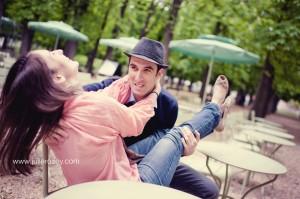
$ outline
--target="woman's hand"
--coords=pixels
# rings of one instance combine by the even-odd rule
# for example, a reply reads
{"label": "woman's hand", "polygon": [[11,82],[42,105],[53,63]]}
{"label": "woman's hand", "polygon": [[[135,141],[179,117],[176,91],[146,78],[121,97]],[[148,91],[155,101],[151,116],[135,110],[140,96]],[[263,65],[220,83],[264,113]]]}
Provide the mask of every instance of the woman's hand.
{"label": "woman's hand", "polygon": [[159,95],[161,91],[160,78],[157,80],[156,81],[155,87],[153,91],[153,92],[157,93]]}

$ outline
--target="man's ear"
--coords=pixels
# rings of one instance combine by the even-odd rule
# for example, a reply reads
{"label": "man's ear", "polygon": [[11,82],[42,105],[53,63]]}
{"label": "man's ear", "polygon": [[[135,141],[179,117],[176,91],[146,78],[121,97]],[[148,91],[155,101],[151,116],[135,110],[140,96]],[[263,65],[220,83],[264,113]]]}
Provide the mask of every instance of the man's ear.
{"label": "man's ear", "polygon": [[66,79],[62,74],[58,73],[57,73],[53,75],[53,81],[58,84],[62,84],[63,83],[67,80]]}
{"label": "man's ear", "polygon": [[159,78],[163,77],[165,70],[166,69],[160,68],[157,74]]}

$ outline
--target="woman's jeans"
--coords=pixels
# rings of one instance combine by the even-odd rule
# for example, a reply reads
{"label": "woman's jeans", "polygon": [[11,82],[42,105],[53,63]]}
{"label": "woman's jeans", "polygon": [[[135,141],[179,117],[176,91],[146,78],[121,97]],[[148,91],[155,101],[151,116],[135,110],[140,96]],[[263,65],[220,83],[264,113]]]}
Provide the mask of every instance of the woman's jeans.
{"label": "woman's jeans", "polygon": [[183,152],[183,148],[181,131],[179,127],[187,126],[191,129],[193,133],[199,132],[201,139],[213,131],[214,128],[218,125],[220,118],[221,114],[218,105],[213,103],[209,103],[204,106],[202,110],[198,113],[190,120],[184,123],[177,127],[171,129],[167,129],[157,130],[150,136],[128,147],[130,149],[141,155],[145,155],[143,159],[138,163],[138,168],[141,180],[144,182],[165,186],[169,186]]}

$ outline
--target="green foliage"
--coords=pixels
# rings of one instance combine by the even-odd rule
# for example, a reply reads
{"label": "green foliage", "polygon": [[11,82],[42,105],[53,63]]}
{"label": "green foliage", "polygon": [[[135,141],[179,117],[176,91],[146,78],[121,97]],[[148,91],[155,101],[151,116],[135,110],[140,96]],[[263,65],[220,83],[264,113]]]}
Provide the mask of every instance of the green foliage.
{"label": "green foliage", "polygon": [[[277,95],[286,100],[291,99],[300,100],[300,64],[298,58],[300,54],[300,0],[265,0],[261,1],[255,0],[204,0],[198,1],[184,0],[179,11],[179,16],[173,34],[173,39],[183,39],[196,38],[203,34],[215,34],[231,38],[238,42],[238,46],[260,55],[260,63],[254,66],[221,64],[215,62],[212,77],[212,82],[218,74],[224,74],[228,76],[234,89],[241,89],[249,93],[254,93],[259,82],[266,54],[270,53],[270,60],[274,68],[274,78],[273,87]],[[120,18],[120,10],[125,0],[39,0],[9,0],[6,11],[11,18],[19,23],[33,20],[37,21],[60,20],[65,21],[89,37],[89,43],[79,43],[78,53],[86,56],[93,47],[97,38],[102,34],[102,38],[111,38],[113,29],[117,23],[120,29],[119,36],[138,37],[149,13],[149,6],[153,0],[129,0],[125,13],[124,18]],[[170,69],[167,74],[195,81],[200,80],[203,72],[209,62],[185,56],[179,53],[171,52],[169,59]],[[149,21],[147,32],[147,36],[154,39],[162,40],[172,0],[155,0],[155,7],[154,12]],[[56,38],[36,32],[34,39],[35,48],[51,48]],[[123,55],[121,50],[114,49],[112,57],[124,66],[127,62],[127,57]],[[114,1],[110,11],[105,28],[101,29],[105,13],[109,6],[110,1]],[[97,57],[103,57],[107,48],[100,44]],[[79,55],[78,59],[81,65],[85,65],[86,57]],[[60,45],[63,46],[64,40]]]}
{"label": "green foliage", "polygon": [[273,83],[273,87],[278,95],[282,98],[286,100],[294,98],[300,101],[300,90],[298,85],[300,84],[300,62],[298,58],[300,54],[300,2],[297,0],[275,0],[266,2],[261,8],[260,20],[256,27],[256,32],[260,39],[261,49],[271,52],[271,62],[274,66],[275,74],[275,80]]}
{"label": "green foliage", "polygon": [[[74,61],[75,60],[79,62],[79,67],[81,71],[85,71],[85,65],[87,61],[87,56],[82,54],[78,54],[74,57]],[[103,60],[101,59],[96,58],[94,62],[94,70],[97,71],[100,67],[102,64]]]}
{"label": "green foliage", "polygon": [[74,58],[74,60],[78,61],[80,69],[82,70],[84,67],[87,61],[87,56],[82,54],[77,54]]}
{"label": "green foliage", "polygon": [[47,21],[51,19],[54,20],[58,20],[60,17],[62,11],[61,8],[60,1],[58,0],[50,0],[52,1],[44,0],[10,0],[7,6],[7,12],[10,18],[14,20],[19,23],[26,21],[36,20],[40,20],[42,21],[47,20]]}

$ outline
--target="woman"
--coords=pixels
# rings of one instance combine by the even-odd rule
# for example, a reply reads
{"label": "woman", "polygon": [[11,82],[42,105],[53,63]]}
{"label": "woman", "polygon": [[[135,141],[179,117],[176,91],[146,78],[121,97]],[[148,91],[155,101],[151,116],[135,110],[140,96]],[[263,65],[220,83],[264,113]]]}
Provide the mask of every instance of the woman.
{"label": "woman", "polygon": [[78,63],[65,57],[60,50],[54,51],[39,50],[30,52],[27,56],[18,59],[9,72],[2,91],[0,105],[0,130],[0,157],[1,167],[4,172],[10,174],[22,173],[27,175],[31,170],[31,165],[14,164],[14,160],[29,160],[31,151],[41,140],[46,138],[57,128],[64,130],[69,135],[65,143],[49,145],[57,158],[63,162],[68,159],[78,159],[80,164],[61,164],[63,172],[69,185],[90,181],[101,180],[125,180],[140,181],[163,185],[169,184],[184,149],[182,141],[182,132],[195,133],[199,132],[202,138],[213,130],[217,125],[221,115],[219,106],[223,103],[228,89],[228,81],[223,75],[218,78],[214,87],[214,95],[210,104],[206,105],[202,111],[194,116],[192,120],[186,122],[179,127],[164,131],[164,135],[139,163],[132,162],[127,156],[122,137],[131,136],[136,136],[141,132],[147,120],[153,116],[157,97],[160,91],[158,80],[155,88],[148,96],[131,107],[126,107],[118,102],[124,102],[129,88],[126,77],[119,80],[103,91],[97,92],[82,92],[76,78],[78,71]]}

